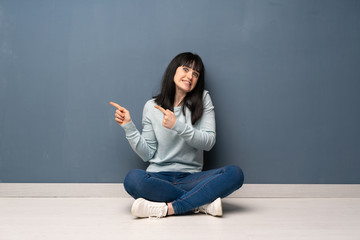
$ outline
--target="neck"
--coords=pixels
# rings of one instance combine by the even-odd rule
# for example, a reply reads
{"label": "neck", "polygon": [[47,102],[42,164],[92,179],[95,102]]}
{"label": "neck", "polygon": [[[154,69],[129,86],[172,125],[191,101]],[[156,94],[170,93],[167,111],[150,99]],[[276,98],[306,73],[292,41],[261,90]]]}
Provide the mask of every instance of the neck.
{"label": "neck", "polygon": [[176,107],[180,106],[183,102],[184,99],[186,95],[186,93],[182,91],[176,91],[175,96],[174,103],[174,107]]}

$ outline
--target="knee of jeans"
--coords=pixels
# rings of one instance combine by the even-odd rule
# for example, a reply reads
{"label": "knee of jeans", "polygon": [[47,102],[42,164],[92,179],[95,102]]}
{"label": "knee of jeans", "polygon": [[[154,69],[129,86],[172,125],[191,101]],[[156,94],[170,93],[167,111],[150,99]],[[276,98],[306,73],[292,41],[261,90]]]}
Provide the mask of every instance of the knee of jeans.
{"label": "knee of jeans", "polygon": [[130,171],[129,171],[125,177],[124,182],[124,187],[126,191],[130,194],[132,193],[132,189],[136,186],[143,175],[145,171],[140,169],[135,169]]}
{"label": "knee of jeans", "polygon": [[243,185],[244,180],[244,176],[243,172],[241,168],[235,165],[232,165],[228,166],[226,171],[232,176],[230,177],[232,181],[231,181],[234,185],[234,187],[239,188]]}

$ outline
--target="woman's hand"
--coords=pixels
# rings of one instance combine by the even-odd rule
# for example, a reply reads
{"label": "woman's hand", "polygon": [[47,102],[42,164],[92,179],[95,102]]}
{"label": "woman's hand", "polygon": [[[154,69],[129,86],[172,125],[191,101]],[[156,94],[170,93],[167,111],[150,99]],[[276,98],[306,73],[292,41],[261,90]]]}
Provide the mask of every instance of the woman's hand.
{"label": "woman's hand", "polygon": [[174,113],[168,109],[166,110],[163,108],[157,105],[154,106],[154,107],[160,110],[164,115],[164,117],[162,123],[163,126],[169,129],[171,129],[173,128],[175,124],[177,119]]}
{"label": "woman's hand", "polygon": [[111,105],[117,108],[117,110],[115,112],[115,121],[118,122],[119,125],[122,125],[130,122],[131,120],[130,114],[128,110],[123,107],[122,108],[119,104],[112,102],[110,102]]}

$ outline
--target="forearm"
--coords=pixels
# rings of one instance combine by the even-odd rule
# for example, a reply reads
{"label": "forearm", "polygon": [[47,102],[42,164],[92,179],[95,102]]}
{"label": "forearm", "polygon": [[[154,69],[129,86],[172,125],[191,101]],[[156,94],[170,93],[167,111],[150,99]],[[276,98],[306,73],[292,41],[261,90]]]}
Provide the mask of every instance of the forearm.
{"label": "forearm", "polygon": [[146,162],[152,158],[156,150],[156,146],[155,148],[156,143],[147,142],[146,140],[140,133],[133,122],[132,121],[128,123],[121,126],[124,130],[128,141],[133,150]]}
{"label": "forearm", "polygon": [[215,129],[204,129],[200,130],[181,122],[177,121],[175,125],[175,126],[171,129],[177,132],[189,145],[197,149],[208,151],[214,146],[216,139],[216,134]]}

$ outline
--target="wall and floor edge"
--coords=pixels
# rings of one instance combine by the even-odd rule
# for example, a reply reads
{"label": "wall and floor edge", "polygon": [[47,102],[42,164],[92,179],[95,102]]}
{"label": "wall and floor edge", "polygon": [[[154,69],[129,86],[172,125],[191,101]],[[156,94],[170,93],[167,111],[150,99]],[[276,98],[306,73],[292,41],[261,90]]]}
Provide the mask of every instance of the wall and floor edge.
{"label": "wall and floor edge", "polygon": [[[126,192],[122,183],[37,183],[0,183],[0,198],[38,198],[62,198],[60,197],[69,198],[95,198],[130,197]],[[235,198],[360,198],[360,184],[244,184],[241,188],[233,193],[228,197]]]}

